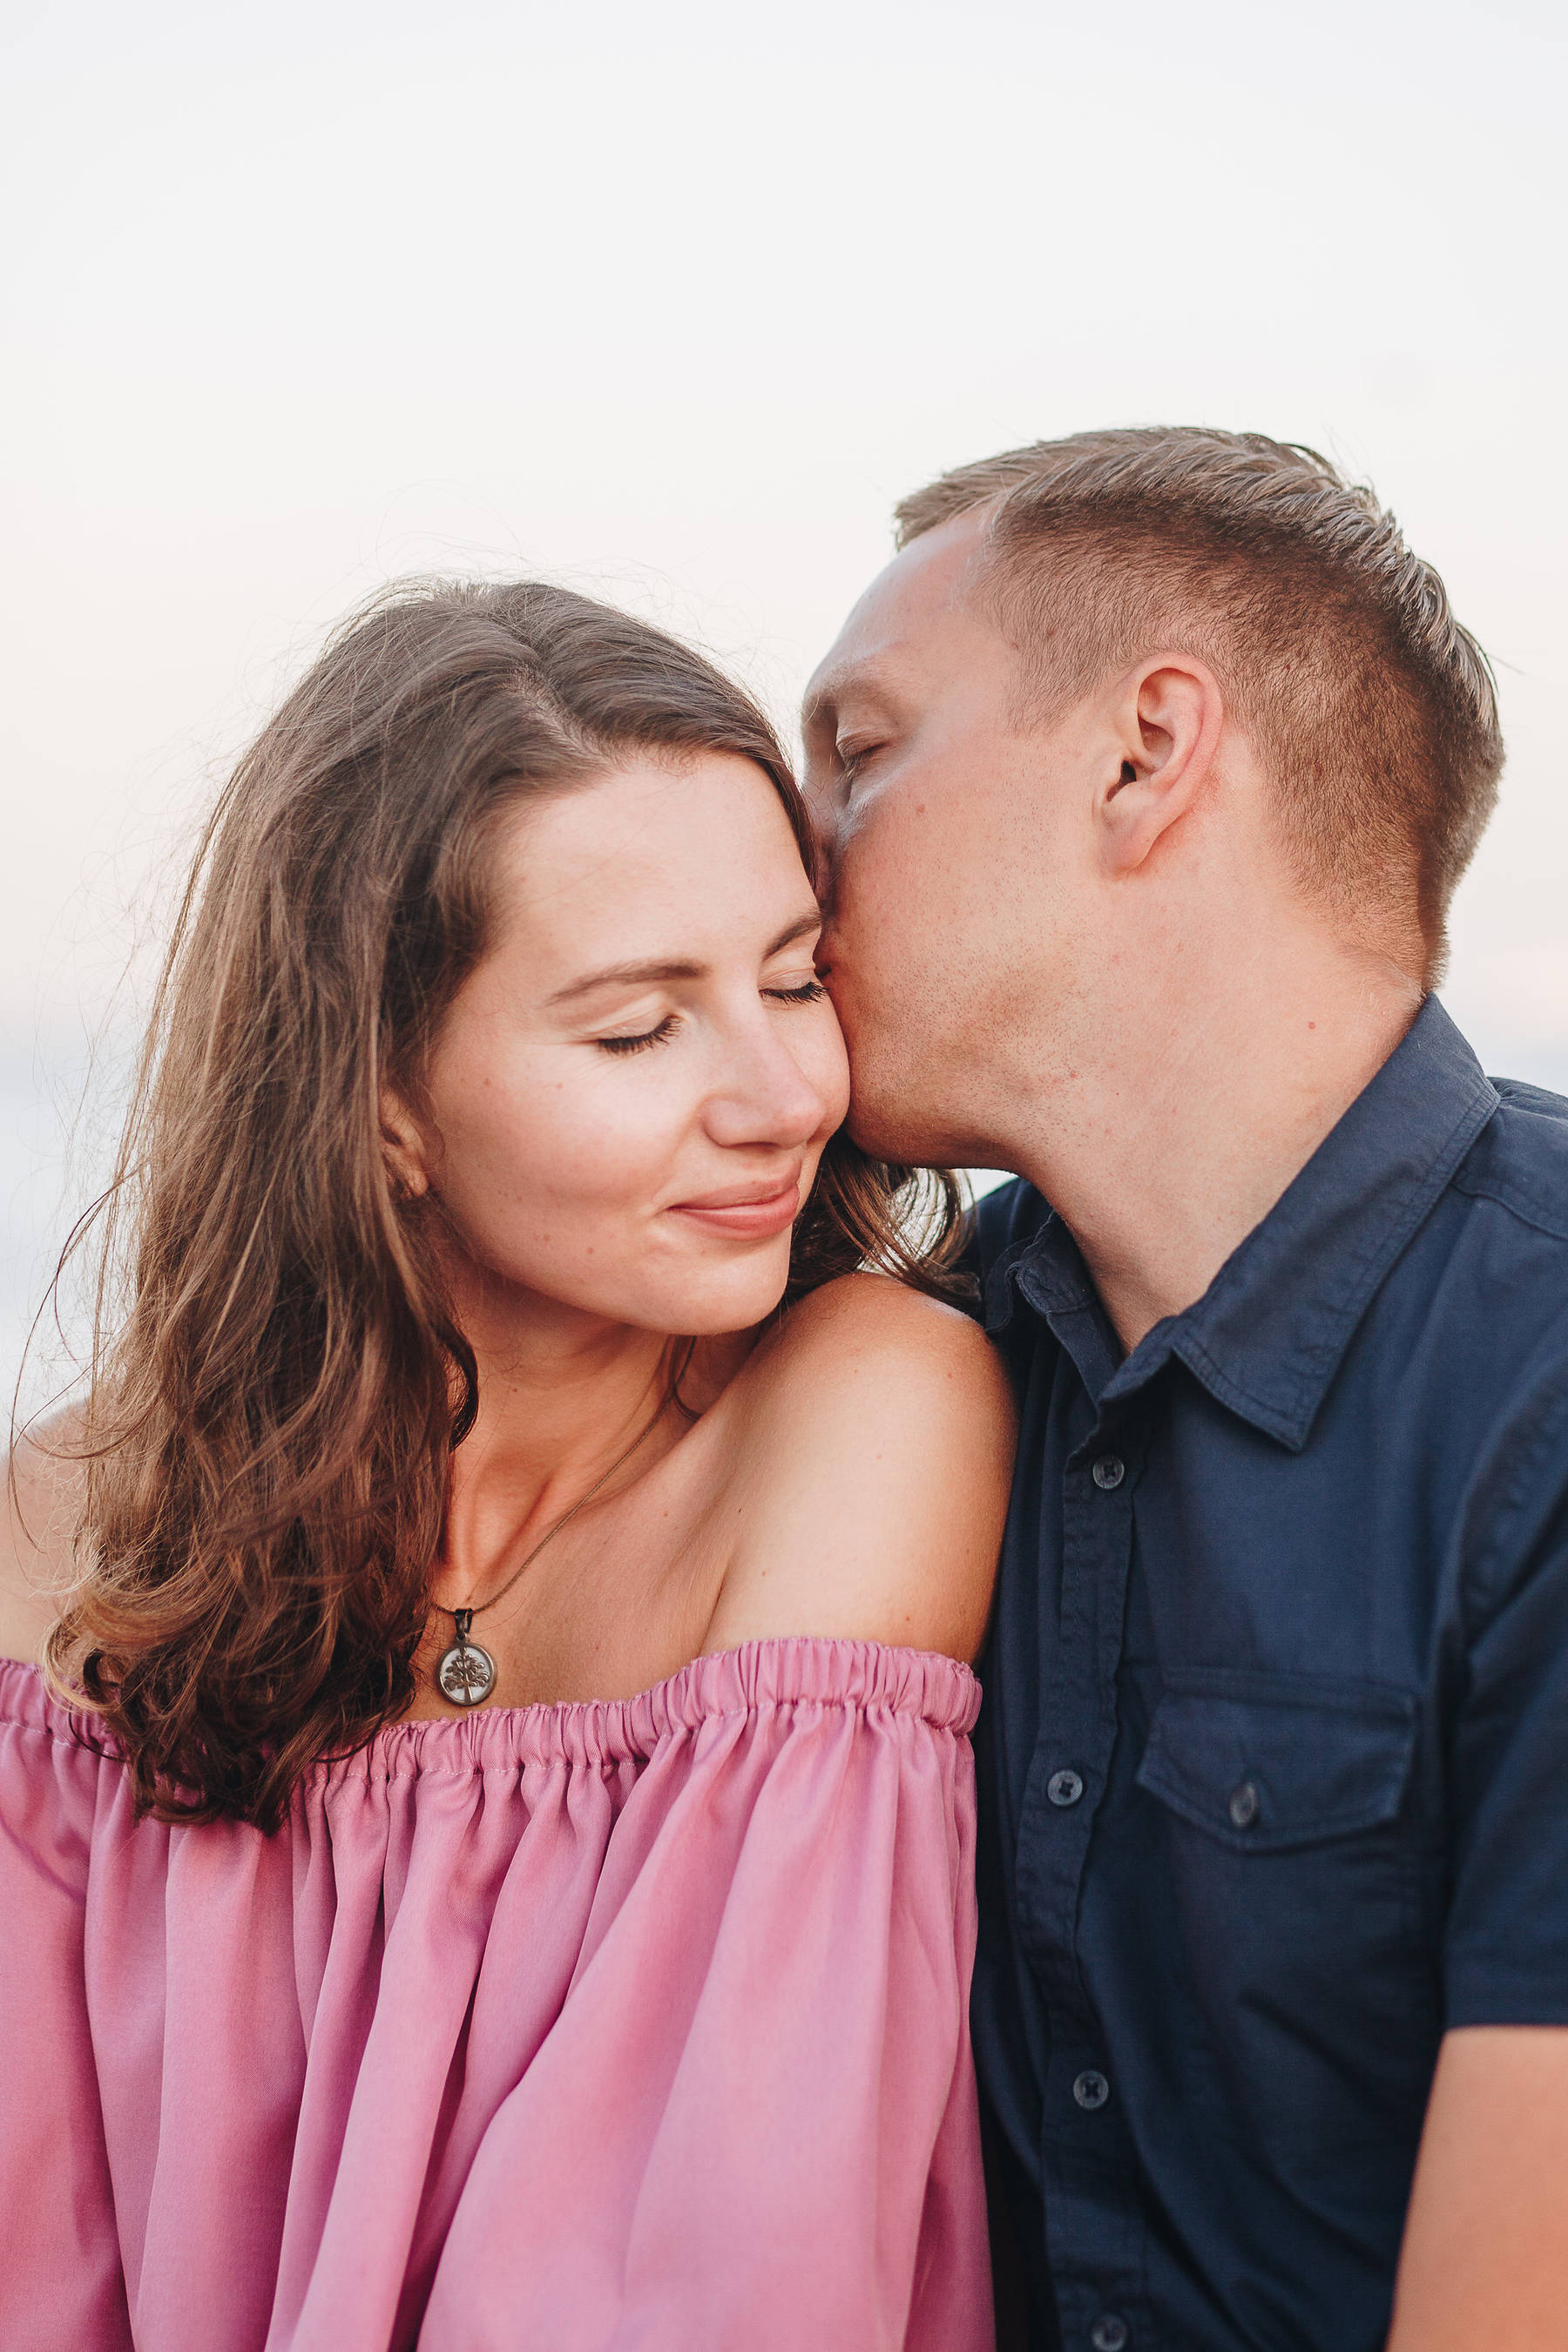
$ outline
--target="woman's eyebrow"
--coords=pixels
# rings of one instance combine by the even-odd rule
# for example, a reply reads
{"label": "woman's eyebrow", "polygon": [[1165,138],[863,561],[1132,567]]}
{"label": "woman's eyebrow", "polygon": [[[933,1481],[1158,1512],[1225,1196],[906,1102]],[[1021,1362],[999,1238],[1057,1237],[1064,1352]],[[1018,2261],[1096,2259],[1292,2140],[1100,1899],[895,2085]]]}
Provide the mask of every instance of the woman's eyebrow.
{"label": "woman's eyebrow", "polygon": [[578,979],[553,992],[545,1002],[552,1004],[566,1002],[606,986],[642,984],[663,981],[701,979],[710,968],[689,961],[630,961],[607,967]]}
{"label": "woman's eyebrow", "polygon": [[805,913],[789,925],[771,942],[764,954],[764,961],[805,938],[819,931],[823,926],[821,910],[814,907],[809,913]]}
{"label": "woman's eyebrow", "polygon": [[[563,1003],[604,987],[646,984],[672,981],[697,981],[708,976],[709,965],[687,960],[662,960],[647,961],[631,961],[603,968],[571,982],[552,993],[546,1001],[549,1004]],[[765,948],[763,961],[821,928],[821,913],[814,909],[793,921]]]}

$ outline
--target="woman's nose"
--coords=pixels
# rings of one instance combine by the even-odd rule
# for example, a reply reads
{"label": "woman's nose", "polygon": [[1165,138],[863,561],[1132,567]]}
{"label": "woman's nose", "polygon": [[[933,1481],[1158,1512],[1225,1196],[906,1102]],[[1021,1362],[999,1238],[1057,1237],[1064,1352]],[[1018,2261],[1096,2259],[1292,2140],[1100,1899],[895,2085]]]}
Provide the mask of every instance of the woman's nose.
{"label": "woman's nose", "polygon": [[826,1080],[806,1068],[765,1013],[755,1026],[733,1041],[722,1076],[708,1098],[707,1123],[713,1140],[730,1149],[753,1143],[796,1149],[816,1135],[831,1114],[830,1088]]}

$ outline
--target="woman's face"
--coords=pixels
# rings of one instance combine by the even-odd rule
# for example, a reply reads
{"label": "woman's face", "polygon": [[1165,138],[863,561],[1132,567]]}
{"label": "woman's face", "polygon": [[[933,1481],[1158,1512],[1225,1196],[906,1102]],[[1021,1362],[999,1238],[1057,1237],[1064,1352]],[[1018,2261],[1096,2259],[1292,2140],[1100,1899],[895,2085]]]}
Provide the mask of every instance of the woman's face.
{"label": "woman's face", "polygon": [[846,1116],[848,1066],[837,1019],[814,974],[819,911],[785,814],[768,778],[742,757],[707,753],[678,766],[640,758],[591,783],[520,803],[497,836],[492,946],[457,994],[431,1056],[412,1171],[439,1195],[468,1266],[498,1305],[506,1292],[658,1331],[707,1335],[746,1328],[773,1308],[786,1283],[792,1224],[812,1185],[824,1143]]}

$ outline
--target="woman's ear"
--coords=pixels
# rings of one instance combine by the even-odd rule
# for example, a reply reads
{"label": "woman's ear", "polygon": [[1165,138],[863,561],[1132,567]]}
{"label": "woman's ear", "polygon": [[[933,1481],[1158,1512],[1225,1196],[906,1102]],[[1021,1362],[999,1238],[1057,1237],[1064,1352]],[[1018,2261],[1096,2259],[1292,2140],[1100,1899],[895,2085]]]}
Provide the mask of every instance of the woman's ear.
{"label": "woman's ear", "polygon": [[396,1089],[388,1084],[383,1086],[380,1097],[380,1131],[384,1165],[395,1192],[406,1199],[422,1198],[430,1189],[431,1182],[426,1142],[412,1111]]}
{"label": "woman's ear", "polygon": [[1186,656],[1159,656],[1143,662],[1118,685],[1105,777],[1097,795],[1095,814],[1102,869],[1112,875],[1129,874],[1142,866],[1158,841],[1187,813],[1210,772],[1223,728],[1224,706],[1218,684],[1205,664]]}

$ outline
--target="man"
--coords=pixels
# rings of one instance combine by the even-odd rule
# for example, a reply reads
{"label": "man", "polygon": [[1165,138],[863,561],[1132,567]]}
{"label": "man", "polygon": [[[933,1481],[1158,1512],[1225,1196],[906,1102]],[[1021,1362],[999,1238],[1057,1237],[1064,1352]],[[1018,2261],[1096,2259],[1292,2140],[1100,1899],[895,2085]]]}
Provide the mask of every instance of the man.
{"label": "man", "polygon": [[978,1733],[983,1917],[973,2017],[1001,2192],[1023,2262],[1029,2345],[1084,2352],[1545,2350],[1568,2332],[1568,1103],[1486,1076],[1435,999],[1447,904],[1491,810],[1502,759],[1489,672],[1391,519],[1315,456],[1254,436],[1175,429],[1089,434],[960,469],[904,502],[897,558],[853,612],[807,697],[809,780],[834,841],[834,898],[824,958],[853,1055],[856,1136],[881,1157],[1016,1170],[977,1219],[986,1319],[1016,1376],[1023,1432]]}

